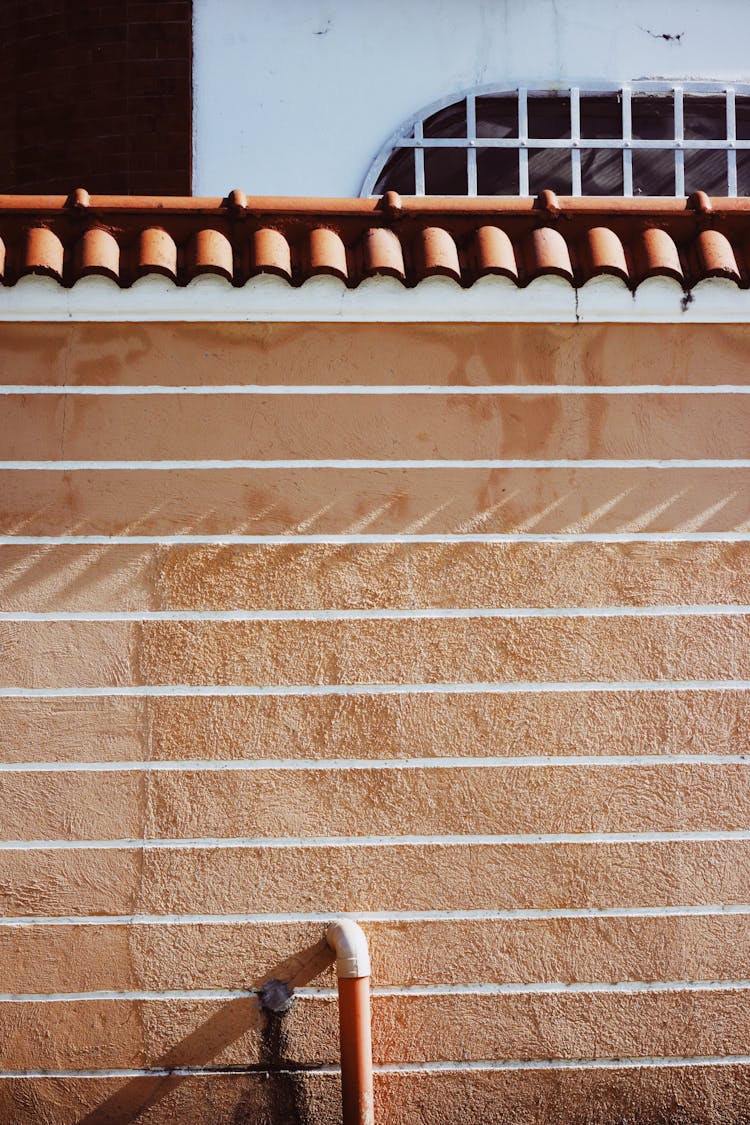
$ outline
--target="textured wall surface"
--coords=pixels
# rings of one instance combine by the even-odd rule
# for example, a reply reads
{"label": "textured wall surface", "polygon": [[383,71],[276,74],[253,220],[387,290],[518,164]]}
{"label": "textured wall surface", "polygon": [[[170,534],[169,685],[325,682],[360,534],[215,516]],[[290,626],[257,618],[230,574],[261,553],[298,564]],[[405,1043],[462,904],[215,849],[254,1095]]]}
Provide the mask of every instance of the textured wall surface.
{"label": "textured wall surface", "polygon": [[258,1005],[257,987],[321,938],[326,919],[344,910],[361,919],[371,942],[378,1121],[397,1123],[739,1123],[750,1116],[749,764],[750,558],[747,451],[750,329],[712,326],[45,325],[1,328],[0,498],[0,1119],[16,1122],[334,1123],[339,1120],[335,994],[330,970],[301,990],[289,1015],[269,1018]]}

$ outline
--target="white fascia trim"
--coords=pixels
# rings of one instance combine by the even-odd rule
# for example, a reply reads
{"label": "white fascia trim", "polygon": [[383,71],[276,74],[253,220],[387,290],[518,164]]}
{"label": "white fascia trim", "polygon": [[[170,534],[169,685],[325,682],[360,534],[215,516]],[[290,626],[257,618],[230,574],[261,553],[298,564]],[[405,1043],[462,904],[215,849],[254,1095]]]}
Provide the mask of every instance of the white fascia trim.
{"label": "white fascia trim", "polygon": [[647,279],[633,292],[619,279],[609,276],[594,277],[577,291],[565,279],[545,275],[522,289],[507,277],[487,276],[465,289],[447,277],[429,277],[410,289],[391,277],[371,277],[352,290],[332,276],[313,277],[296,289],[274,275],[259,275],[239,288],[213,275],[201,275],[183,288],[160,276],[148,275],[127,289],[121,289],[111,280],[96,276],[84,277],[68,290],[48,277],[29,275],[10,288],[0,289],[0,321],[211,322],[387,322],[458,323],[463,322],[592,323],[750,323],[750,292],[725,279],[711,278],[698,283],[688,295],[674,279],[659,277]]}

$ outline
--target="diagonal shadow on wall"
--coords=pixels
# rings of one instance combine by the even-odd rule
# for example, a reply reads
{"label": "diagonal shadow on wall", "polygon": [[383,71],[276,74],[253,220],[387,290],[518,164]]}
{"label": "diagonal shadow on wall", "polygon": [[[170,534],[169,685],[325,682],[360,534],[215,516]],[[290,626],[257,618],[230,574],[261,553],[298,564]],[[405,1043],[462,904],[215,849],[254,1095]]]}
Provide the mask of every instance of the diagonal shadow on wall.
{"label": "diagonal shadow on wall", "polygon": [[[269,1010],[259,996],[241,997],[228,1003],[192,1033],[152,1063],[152,1069],[161,1073],[133,1078],[98,1106],[79,1120],[77,1125],[126,1125],[137,1120],[146,1110],[163,1099],[189,1078],[191,1071],[215,1067],[217,1073],[258,1073],[264,1075],[277,1074],[284,1079],[270,1084],[264,1092],[272,1115],[269,1119],[291,1125],[305,1125],[308,1119],[304,1104],[304,1092],[300,1079],[301,1072],[317,1069],[315,1065],[302,1065],[289,1058],[289,1046],[284,1013]],[[249,987],[259,991],[271,981],[282,982],[290,993],[311,981],[334,962],[335,954],[322,938],[315,944],[279,963]],[[258,1063],[235,1067],[213,1064],[213,1060],[248,1031],[257,1031],[263,1060]],[[246,1107],[239,1106],[234,1119],[236,1125],[258,1121],[256,1105]],[[180,1073],[163,1073],[174,1069]]]}

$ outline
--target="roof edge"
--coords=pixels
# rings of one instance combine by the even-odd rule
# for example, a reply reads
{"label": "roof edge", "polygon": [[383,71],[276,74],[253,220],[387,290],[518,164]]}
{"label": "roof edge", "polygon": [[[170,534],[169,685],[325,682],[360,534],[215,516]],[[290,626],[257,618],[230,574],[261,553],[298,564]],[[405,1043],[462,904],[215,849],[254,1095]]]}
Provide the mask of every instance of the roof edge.
{"label": "roof edge", "polygon": [[0,194],[0,214],[47,215],[63,212],[105,212],[124,215],[159,214],[166,216],[201,215],[296,216],[371,218],[379,214],[389,217],[460,216],[490,215],[500,217],[543,215],[551,218],[604,216],[665,217],[695,215],[720,217],[750,215],[750,197],[709,197],[705,192],[697,192],[687,198],[599,196],[595,197],[559,196],[547,189],[536,197],[498,196],[457,197],[447,196],[401,196],[392,191],[378,197],[331,197],[251,196],[235,188],[222,197],[103,195],[91,195],[85,188],[77,188],[68,195],[44,195]]}
{"label": "roof edge", "polygon": [[700,191],[688,199],[559,198],[549,189],[536,198],[403,198],[390,191],[378,199],[336,199],[249,197],[236,190],[223,199],[91,196],[82,188],[67,197],[0,196],[0,278],[3,288],[13,287],[29,275],[43,275],[70,289],[91,275],[105,276],[125,291],[149,274],[157,274],[184,288],[206,273],[219,276],[238,289],[260,275],[273,274],[298,288],[320,274],[337,277],[352,290],[375,276],[395,278],[410,290],[434,275],[449,277],[465,290],[488,276],[504,276],[523,289],[542,276],[559,276],[578,289],[600,274],[617,277],[634,291],[649,277],[671,277],[687,292],[707,277],[725,278],[741,288],[750,288],[750,199],[711,199]]}

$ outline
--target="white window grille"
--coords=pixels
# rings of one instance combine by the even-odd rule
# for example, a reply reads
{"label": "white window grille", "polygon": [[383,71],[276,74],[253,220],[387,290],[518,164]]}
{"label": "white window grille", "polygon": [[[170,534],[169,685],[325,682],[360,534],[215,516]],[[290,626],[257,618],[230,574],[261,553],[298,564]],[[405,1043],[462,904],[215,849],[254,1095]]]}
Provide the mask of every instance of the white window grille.
{"label": "white window grille", "polygon": [[394,190],[406,195],[536,195],[547,187],[562,195],[663,196],[683,197],[699,189],[714,196],[750,196],[750,85],[716,83],[636,81],[623,85],[581,84],[552,88],[537,84],[513,89],[483,88],[432,105],[404,124],[380,151],[366,178],[360,195],[367,196]]}

